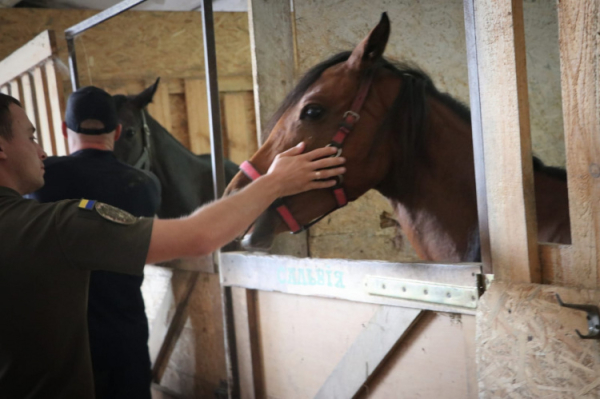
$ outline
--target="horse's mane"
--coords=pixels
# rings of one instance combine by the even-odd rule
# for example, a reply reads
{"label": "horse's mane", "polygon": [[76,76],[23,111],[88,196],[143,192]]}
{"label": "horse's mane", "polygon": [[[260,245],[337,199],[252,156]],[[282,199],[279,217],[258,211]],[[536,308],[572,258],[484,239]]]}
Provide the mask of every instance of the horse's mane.
{"label": "horse's mane", "polygon": [[[401,186],[408,189],[413,182],[417,162],[427,162],[425,150],[428,128],[427,124],[429,109],[427,97],[434,98],[453,112],[470,125],[471,120],[470,109],[463,103],[447,93],[441,92],[436,88],[430,76],[414,63],[394,61],[381,57],[366,73],[375,73],[382,68],[403,80],[402,88],[398,94],[380,129],[389,129],[403,132],[393,136],[396,146],[401,153],[394,175],[395,180],[401,180]],[[270,132],[286,110],[297,103],[307,91],[309,87],[317,81],[325,70],[347,60],[352,52],[346,51],[337,54],[314,66],[303,76],[295,87],[285,98],[266,127],[266,133]],[[535,156],[533,160],[534,170],[561,180],[566,180],[566,173],[563,169],[547,166]]]}

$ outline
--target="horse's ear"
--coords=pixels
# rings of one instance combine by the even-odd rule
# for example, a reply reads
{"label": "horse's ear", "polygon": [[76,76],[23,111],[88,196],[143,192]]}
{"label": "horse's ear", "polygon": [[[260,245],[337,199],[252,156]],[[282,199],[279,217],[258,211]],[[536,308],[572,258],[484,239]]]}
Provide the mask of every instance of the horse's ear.
{"label": "horse's ear", "polygon": [[361,42],[353,51],[348,59],[347,63],[352,69],[363,70],[372,65],[374,61],[375,61],[381,57],[385,49],[390,33],[390,23],[387,15],[384,11],[378,24]]}
{"label": "horse's ear", "polygon": [[154,94],[155,94],[158,87],[160,80],[160,76],[152,85],[145,89],[140,93],[134,96],[131,101],[137,108],[142,109],[148,105],[153,99]]}

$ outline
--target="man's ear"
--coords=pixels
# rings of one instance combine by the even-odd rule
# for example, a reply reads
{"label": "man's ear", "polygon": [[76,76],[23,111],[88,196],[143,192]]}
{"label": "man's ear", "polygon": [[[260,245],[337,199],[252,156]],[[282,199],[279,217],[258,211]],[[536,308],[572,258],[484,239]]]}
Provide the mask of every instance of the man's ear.
{"label": "man's ear", "polygon": [[63,137],[68,138],[68,134],[66,122],[64,120],[62,123],[62,131]]}
{"label": "man's ear", "polygon": [[118,141],[121,136],[122,129],[122,125],[120,124],[118,124],[115,130],[114,140],[115,142]]}

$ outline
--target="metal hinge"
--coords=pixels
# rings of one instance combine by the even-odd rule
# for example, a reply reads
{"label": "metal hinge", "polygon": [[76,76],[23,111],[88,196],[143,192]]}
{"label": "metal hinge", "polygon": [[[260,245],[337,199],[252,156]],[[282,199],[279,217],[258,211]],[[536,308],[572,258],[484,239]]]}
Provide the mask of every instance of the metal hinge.
{"label": "metal hinge", "polygon": [[424,302],[435,303],[468,308],[476,309],[479,296],[479,287],[473,287],[442,284],[413,280],[373,276],[368,275],[365,279],[365,289],[370,294]]}

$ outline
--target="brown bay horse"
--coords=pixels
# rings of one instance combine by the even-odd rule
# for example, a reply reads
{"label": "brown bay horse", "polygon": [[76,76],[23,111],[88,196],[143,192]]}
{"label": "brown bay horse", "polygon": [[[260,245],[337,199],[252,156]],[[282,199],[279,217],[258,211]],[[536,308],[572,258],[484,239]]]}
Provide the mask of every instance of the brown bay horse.
{"label": "brown bay horse", "polygon": [[[426,260],[452,262],[480,260],[477,207],[470,112],[463,104],[435,88],[430,78],[418,68],[390,62],[382,56],[389,37],[390,23],[384,13],[380,22],[353,51],[338,54],[311,69],[284,101],[272,120],[269,137],[249,161],[258,173],[265,173],[276,155],[304,140],[308,150],[336,143],[340,122],[352,122],[351,131],[340,146],[347,161],[342,186],[349,201],[355,200],[372,188],[389,198],[401,227],[419,256]],[[546,166],[534,158],[534,172],[539,241],[570,244],[570,230],[566,176],[563,170]],[[282,199],[297,224],[304,225],[340,207],[331,189],[308,192]],[[272,207],[258,218],[246,242],[249,249],[265,249],[271,245],[274,235],[290,228]],[[245,173],[239,172],[228,186],[229,193],[241,188],[251,182]],[[348,115],[363,90],[366,95],[358,116]],[[365,81],[372,79],[365,91]]]}

